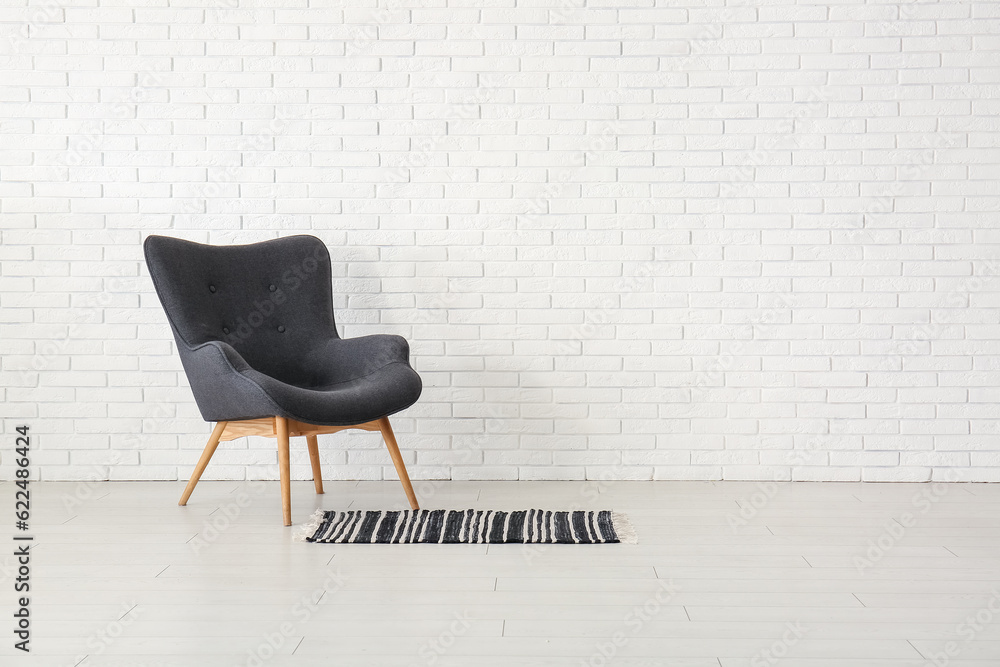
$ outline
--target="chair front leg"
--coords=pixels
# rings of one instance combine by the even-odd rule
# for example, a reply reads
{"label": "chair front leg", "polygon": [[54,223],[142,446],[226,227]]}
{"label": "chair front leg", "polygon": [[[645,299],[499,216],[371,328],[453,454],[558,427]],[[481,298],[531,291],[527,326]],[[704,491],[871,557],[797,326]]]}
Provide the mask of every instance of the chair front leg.
{"label": "chair front leg", "polygon": [[217,448],[221,437],[228,423],[224,421],[217,423],[208,441],[201,457],[195,468],[189,481],[183,492],[178,505],[185,506],[191,495]]}
{"label": "chair front leg", "polygon": [[276,425],[279,471],[281,489],[283,521],[285,526],[291,526],[290,487],[290,465],[288,424],[285,417],[275,417]]}
{"label": "chair front leg", "polygon": [[315,489],[317,494],[324,494],[323,484],[317,437],[316,435],[308,435],[306,438],[314,480]]}
{"label": "chair front leg", "polygon": [[410,505],[411,509],[415,510],[419,509],[419,505],[410,481],[393,432],[387,417],[384,417],[378,420],[378,424],[389,453],[401,482]]}

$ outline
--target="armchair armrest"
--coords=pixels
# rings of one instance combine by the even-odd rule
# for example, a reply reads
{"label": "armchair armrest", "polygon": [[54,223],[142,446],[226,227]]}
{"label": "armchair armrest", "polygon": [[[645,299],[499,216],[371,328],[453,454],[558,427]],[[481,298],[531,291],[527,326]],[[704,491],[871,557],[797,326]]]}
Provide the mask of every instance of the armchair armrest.
{"label": "armchair armrest", "polygon": [[283,413],[256,382],[245,376],[243,372],[252,368],[233,347],[222,341],[213,340],[190,348],[178,341],[178,347],[183,366],[200,412],[206,421],[228,421],[272,416]]}

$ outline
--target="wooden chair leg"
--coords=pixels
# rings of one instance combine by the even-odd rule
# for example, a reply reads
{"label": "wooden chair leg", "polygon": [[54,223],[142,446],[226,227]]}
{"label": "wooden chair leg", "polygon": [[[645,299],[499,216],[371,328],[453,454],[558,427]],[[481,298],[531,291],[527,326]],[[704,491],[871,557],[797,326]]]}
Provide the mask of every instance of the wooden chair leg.
{"label": "wooden chair leg", "polygon": [[394,435],[387,417],[382,417],[378,422],[380,430],[401,482],[410,505],[411,509],[416,510],[420,508],[411,484]]}
{"label": "wooden chair leg", "polygon": [[323,494],[324,492],[318,446],[317,435],[308,435],[306,438],[310,459],[314,480],[315,489],[317,494]]}
{"label": "wooden chair leg", "polygon": [[201,457],[195,468],[187,485],[183,492],[178,505],[185,506],[218,446],[221,437],[228,423],[229,422],[218,422],[215,427],[208,441]]}
{"label": "wooden chair leg", "polygon": [[283,521],[285,526],[291,526],[290,487],[290,468],[288,423],[285,417],[275,417],[278,453],[279,472],[281,488]]}

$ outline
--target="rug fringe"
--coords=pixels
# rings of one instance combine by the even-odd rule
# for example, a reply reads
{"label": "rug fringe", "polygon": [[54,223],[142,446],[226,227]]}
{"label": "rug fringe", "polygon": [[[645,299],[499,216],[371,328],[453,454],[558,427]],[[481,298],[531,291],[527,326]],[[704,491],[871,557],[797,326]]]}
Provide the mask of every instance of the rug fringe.
{"label": "rug fringe", "polygon": [[305,542],[308,538],[315,534],[323,520],[326,511],[318,508],[310,517],[309,521],[299,526],[298,530],[293,536],[293,541],[300,542]]}
{"label": "rug fringe", "polygon": [[637,534],[627,515],[619,512],[612,512],[612,519],[615,531],[618,535],[620,542],[626,544],[638,544]]}

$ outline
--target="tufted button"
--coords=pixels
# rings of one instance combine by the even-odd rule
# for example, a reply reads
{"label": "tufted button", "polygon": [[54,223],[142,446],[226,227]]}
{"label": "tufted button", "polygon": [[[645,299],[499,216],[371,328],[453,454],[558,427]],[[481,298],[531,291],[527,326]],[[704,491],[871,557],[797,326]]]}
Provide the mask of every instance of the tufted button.
{"label": "tufted button", "polygon": [[229,334],[230,332],[229,328],[227,327],[223,327],[223,333],[225,334]]}
{"label": "tufted button", "polygon": [[212,293],[216,293],[217,289],[215,285],[209,285],[209,291]]}
{"label": "tufted button", "polygon": [[285,332],[285,328],[283,325],[279,325],[276,330],[280,333],[284,333]]}
{"label": "tufted button", "polygon": [[268,289],[269,289],[270,292],[275,292],[277,289],[275,285],[274,284],[270,284]]}

